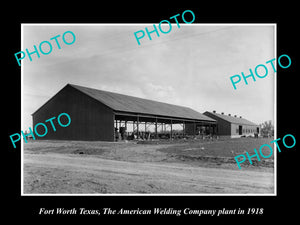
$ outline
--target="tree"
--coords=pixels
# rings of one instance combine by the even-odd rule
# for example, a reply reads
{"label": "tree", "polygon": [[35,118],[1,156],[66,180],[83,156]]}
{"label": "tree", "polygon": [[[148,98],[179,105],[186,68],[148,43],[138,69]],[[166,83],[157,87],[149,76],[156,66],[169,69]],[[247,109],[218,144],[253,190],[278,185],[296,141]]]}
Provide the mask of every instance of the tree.
{"label": "tree", "polygon": [[274,135],[274,127],[271,120],[267,121],[266,121],[261,124],[260,123],[261,131],[262,136],[267,137],[275,136]]}

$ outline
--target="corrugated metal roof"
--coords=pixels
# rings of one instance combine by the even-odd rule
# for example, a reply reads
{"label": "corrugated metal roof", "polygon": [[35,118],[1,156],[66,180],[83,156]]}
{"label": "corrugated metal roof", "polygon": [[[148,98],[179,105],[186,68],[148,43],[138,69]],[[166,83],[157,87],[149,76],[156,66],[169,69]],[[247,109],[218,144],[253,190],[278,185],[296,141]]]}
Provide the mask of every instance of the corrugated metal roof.
{"label": "corrugated metal roof", "polygon": [[216,117],[220,118],[227,121],[231,123],[237,124],[248,125],[253,125],[258,126],[258,125],[250,121],[243,118],[231,116],[223,114],[216,113],[214,112],[210,112],[206,111],[204,114],[209,116],[212,115]]}
{"label": "corrugated metal roof", "polygon": [[72,87],[82,92],[91,97],[104,104],[115,111],[119,111],[133,113],[149,114],[159,116],[182,118],[197,120],[202,120],[215,122],[215,120],[196,111],[190,108],[170,104],[151,100],[144,99],[136,97],[126,95],[110,92],[81,86],[72,84],[67,84]]}

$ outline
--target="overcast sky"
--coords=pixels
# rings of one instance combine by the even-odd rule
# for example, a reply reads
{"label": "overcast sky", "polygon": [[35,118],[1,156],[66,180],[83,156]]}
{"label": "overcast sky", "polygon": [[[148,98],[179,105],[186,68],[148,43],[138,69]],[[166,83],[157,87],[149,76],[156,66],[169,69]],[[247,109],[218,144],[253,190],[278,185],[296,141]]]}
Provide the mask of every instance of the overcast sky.
{"label": "overcast sky", "polygon": [[[261,79],[257,78],[256,82],[249,78],[249,86],[242,82],[236,85],[238,90],[234,90],[230,80],[230,76],[243,72],[248,76],[250,68],[254,69],[258,64],[262,64],[271,59],[275,58],[274,25],[236,25],[232,24],[224,25],[193,24],[187,25],[181,24],[180,28],[173,24],[171,32],[167,34],[160,33],[160,38],[153,32],[151,42],[147,36],[140,40],[142,45],[138,45],[133,33],[144,28],[152,29],[153,24],[117,25],[90,25],[86,24],[74,25],[51,25],[39,24],[35,25],[23,24],[22,29],[22,50],[33,51],[33,45],[39,46],[41,41],[50,41],[53,45],[53,51],[48,55],[41,55],[38,59],[36,54],[32,55],[33,61],[29,61],[28,57],[22,60],[23,100],[23,126],[22,130],[32,126],[31,114],[41,106],[68,83],[169,103],[189,107],[201,113],[214,110],[228,114],[241,116],[258,124],[274,118],[274,74],[271,65],[266,65],[269,70],[268,77]],[[65,45],[62,40],[58,38],[61,48],[57,48],[55,41],[49,39],[59,34],[61,35],[66,31],[72,31],[76,36],[76,42],[71,45]]]}

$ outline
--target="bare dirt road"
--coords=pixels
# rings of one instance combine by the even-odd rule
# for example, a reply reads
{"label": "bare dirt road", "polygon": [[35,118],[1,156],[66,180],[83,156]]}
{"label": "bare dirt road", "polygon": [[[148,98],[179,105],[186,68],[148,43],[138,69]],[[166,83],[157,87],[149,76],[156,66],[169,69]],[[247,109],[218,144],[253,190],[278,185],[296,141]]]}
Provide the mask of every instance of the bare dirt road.
{"label": "bare dirt road", "polygon": [[[214,168],[173,161],[166,161],[167,153],[151,150],[158,147],[146,146],[148,153],[156,156],[159,155],[161,160],[119,160],[111,159],[110,154],[104,155],[71,154],[69,150],[58,152],[52,149],[45,151],[35,151],[41,147],[36,144],[37,148],[31,146],[31,151],[25,151],[24,156],[24,194],[30,193],[34,194],[45,193],[51,193],[62,194],[66,193],[101,194],[109,193],[114,194],[142,194],[146,193],[153,194],[181,194],[185,193],[196,194],[221,194],[225,193],[232,194],[243,194],[274,193],[274,174],[272,170],[239,170],[235,168]],[[134,151],[128,150],[133,148],[124,149],[121,145],[120,152],[131,152],[134,157],[135,155]],[[72,148],[69,143],[66,149]],[[117,150],[115,150],[114,155],[118,155]],[[139,145],[136,149],[143,149]],[[52,142],[52,146],[56,146]]]}

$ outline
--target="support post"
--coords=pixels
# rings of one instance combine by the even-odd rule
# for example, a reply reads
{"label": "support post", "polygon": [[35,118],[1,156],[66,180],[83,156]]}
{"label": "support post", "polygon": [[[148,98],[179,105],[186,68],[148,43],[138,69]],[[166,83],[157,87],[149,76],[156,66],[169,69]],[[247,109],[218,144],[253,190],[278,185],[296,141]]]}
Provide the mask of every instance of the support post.
{"label": "support post", "polygon": [[[115,142],[116,140],[115,128],[113,124],[113,141]],[[115,121],[115,114],[113,114],[113,119]],[[114,123],[113,123],[114,124]]]}
{"label": "support post", "polygon": [[172,141],[172,135],[173,137],[172,133],[173,135],[172,128],[172,121],[171,119],[171,124],[169,125],[171,125],[170,138]]}
{"label": "support post", "polygon": [[157,139],[158,138],[157,133],[157,118],[156,116],[155,125],[155,138]]}
{"label": "support post", "polygon": [[185,125],[185,121],[183,121],[183,138],[185,138],[185,132],[186,134]]}
{"label": "support post", "polygon": [[137,116],[137,138],[139,141],[139,116]]}

